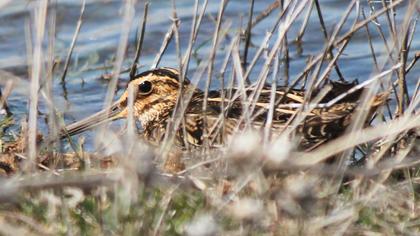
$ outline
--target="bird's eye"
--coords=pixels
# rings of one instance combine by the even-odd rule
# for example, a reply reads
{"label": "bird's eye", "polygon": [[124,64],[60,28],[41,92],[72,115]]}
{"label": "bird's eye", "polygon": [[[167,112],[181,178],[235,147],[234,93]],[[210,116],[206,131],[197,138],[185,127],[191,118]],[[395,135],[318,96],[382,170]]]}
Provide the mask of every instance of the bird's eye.
{"label": "bird's eye", "polygon": [[145,81],[140,84],[139,84],[138,88],[138,92],[143,95],[147,95],[148,94],[152,91],[152,83],[149,81]]}

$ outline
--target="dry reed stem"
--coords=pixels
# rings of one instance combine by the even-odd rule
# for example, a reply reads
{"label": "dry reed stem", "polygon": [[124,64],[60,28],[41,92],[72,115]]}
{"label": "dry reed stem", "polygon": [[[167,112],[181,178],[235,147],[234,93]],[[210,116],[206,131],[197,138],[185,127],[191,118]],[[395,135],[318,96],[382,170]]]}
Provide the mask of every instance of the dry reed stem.
{"label": "dry reed stem", "polygon": [[[312,89],[318,88],[323,81],[323,80],[327,78],[326,76],[328,73],[329,69],[331,69],[331,65],[335,65],[336,59],[337,57],[332,60],[331,59],[330,66],[325,70],[325,74],[319,78],[318,77],[322,67],[324,60],[331,54],[329,53],[332,48],[332,44],[335,40],[339,33],[343,27],[352,10],[355,6],[357,2],[358,1],[352,1],[348,6],[345,12],[342,16],[339,22],[336,27],[335,27],[333,32],[327,41],[323,55],[318,65],[313,73],[312,77],[309,81],[307,85],[309,89],[309,93],[305,94],[305,100],[306,102],[308,98],[310,98],[312,91]],[[340,48],[339,52],[344,50],[345,47],[347,42],[345,41],[343,44],[342,48]],[[353,23],[353,28],[352,26],[351,30],[354,29],[355,25]],[[357,21],[357,18],[354,20]]]}
{"label": "dry reed stem", "polygon": [[[249,11],[248,16],[248,21],[247,28],[245,32],[245,39],[244,52],[242,62],[242,66],[244,71],[245,71],[247,66],[247,62],[248,52],[251,40],[252,21],[254,10],[254,0],[251,0],[250,3]],[[250,82],[248,79],[247,83],[249,84]]]}
{"label": "dry reed stem", "polygon": [[[214,62],[214,58],[215,60],[217,46],[219,43],[219,38],[220,30],[222,22],[222,18],[228,1],[226,0],[220,0],[219,7],[218,16],[217,16],[215,32],[213,36],[212,46],[211,50],[209,54],[209,66],[207,72],[207,76],[206,83],[204,89],[204,95],[202,108],[203,114],[203,125],[204,127],[208,127],[208,123],[206,113],[207,107],[207,103],[209,92],[211,81],[213,76]],[[204,129],[203,136],[205,150],[209,148],[209,142],[207,130],[208,129]]]}
{"label": "dry reed stem", "polygon": [[311,15],[314,4],[314,1],[311,1],[311,5],[308,8],[307,14],[306,14],[300,29],[298,34],[295,40],[295,41],[300,42],[302,39],[304,35],[306,29],[309,22],[309,19]]}
{"label": "dry reed stem", "polygon": [[170,188],[166,193],[162,201],[163,210],[162,211],[161,215],[160,215],[156,224],[154,228],[153,235],[156,236],[161,234],[160,232],[161,230],[163,219],[165,215],[167,212],[168,207],[171,201],[171,199],[174,193],[178,188],[178,185],[177,185],[170,187]]}
{"label": "dry reed stem", "polygon": [[36,143],[37,137],[37,123],[38,101],[38,93],[40,81],[42,73],[42,69],[43,53],[42,44],[44,36],[45,26],[47,12],[48,0],[42,0],[37,2],[37,6],[35,9],[35,17],[34,26],[36,30],[35,35],[34,49],[32,63],[32,68],[30,90],[29,105],[28,132],[28,157],[30,161],[25,163],[27,163],[26,168],[28,170],[35,170],[33,165],[36,161],[37,153]]}
{"label": "dry reed stem", "polygon": [[279,65],[279,56],[280,52],[278,50],[276,56],[274,63],[274,70],[272,75],[271,90],[269,105],[269,107],[265,124],[264,131],[264,143],[266,144],[270,143],[268,142],[271,138],[271,130],[274,113],[275,105],[275,98],[277,87],[277,76]]}
{"label": "dry reed stem", "polygon": [[[110,107],[115,93],[118,80],[118,76],[121,69],[125,54],[128,43],[129,34],[132,22],[134,15],[134,11],[133,11],[136,0],[129,0],[125,2],[123,12],[121,32],[120,41],[117,50],[116,55],[116,59],[114,63],[114,69],[113,67],[112,77],[109,83],[105,99],[104,108],[105,109]],[[100,131],[98,136],[102,136],[105,132],[105,128],[109,122],[105,122],[101,127]]]}
{"label": "dry reed stem", "polygon": [[174,31],[176,27],[175,23],[173,23],[166,33],[161,47],[153,62],[151,66],[151,69],[157,68],[157,67],[159,64],[161,59],[169,44],[172,39]]}
{"label": "dry reed stem", "polygon": [[262,70],[259,74],[257,81],[258,86],[256,90],[250,95],[249,101],[254,104],[249,111],[252,115],[255,107],[255,104],[259,96],[259,94],[265,82],[271,64],[274,57],[281,46],[288,30],[291,26],[294,21],[300,14],[304,8],[307,1],[301,1],[299,4],[294,6],[296,8],[285,16],[285,21],[279,27],[279,33],[278,37],[271,50],[263,66]]}
{"label": "dry reed stem", "polygon": [[[379,16],[385,13],[390,7],[397,6],[397,5],[402,3],[402,1],[400,0],[394,2],[386,8],[382,9],[379,11],[375,13],[365,20],[362,21],[356,24],[352,29],[348,31],[339,38],[330,43],[331,46],[338,47],[344,42],[351,38],[353,34],[361,28],[375,19]],[[312,70],[312,68],[318,64],[324,58],[325,54],[325,50],[317,56],[312,60],[307,65],[303,70],[297,77],[291,86],[293,88],[297,83],[299,81]]]}
{"label": "dry reed stem", "polygon": [[6,202],[15,201],[14,196],[24,191],[37,191],[51,188],[60,189],[67,186],[70,187],[76,187],[84,189],[94,189],[100,186],[109,186],[118,181],[122,181],[122,170],[118,170],[108,171],[101,170],[100,172],[96,171],[81,173],[77,173],[77,175],[55,175],[42,173],[41,174],[25,176],[24,178],[16,178],[8,180],[7,185],[2,185],[0,188],[0,202]]}
{"label": "dry reed stem", "polygon": [[265,10],[258,15],[252,23],[252,28],[256,26],[256,25],[267,17],[271,15],[272,12],[280,6],[280,1],[282,0],[274,0]]}
{"label": "dry reed stem", "polygon": [[[7,104],[7,99],[12,91],[13,87],[13,81],[10,79],[9,78],[6,82],[6,83],[3,90],[0,89],[0,109],[4,109],[6,111],[6,115],[11,115],[11,112],[8,105]],[[1,73],[0,71],[0,75],[1,77]]]}
{"label": "dry reed stem", "polygon": [[[328,43],[329,39],[328,33],[327,31],[324,20],[323,19],[322,13],[319,2],[318,0],[314,0],[318,16],[321,26],[321,28],[325,39]],[[336,62],[334,62],[334,68],[340,80],[345,81],[345,80]],[[332,47],[328,48],[328,56],[331,58],[335,57],[334,56],[332,48],[330,48]],[[356,20],[357,22],[357,17]],[[351,3],[350,5],[352,5]]]}
{"label": "dry reed stem", "polygon": [[186,74],[188,70],[190,59],[193,47],[195,44],[199,31],[201,25],[202,19],[206,11],[208,3],[208,0],[206,0],[203,2],[201,10],[197,19],[198,4],[198,0],[196,2],[196,4],[194,10],[194,18],[191,31],[188,47],[183,59],[182,64],[184,68],[182,78],[185,78]]}
{"label": "dry reed stem", "polygon": [[136,52],[129,74],[131,79],[133,79],[137,71],[137,67],[139,59],[141,55],[142,48],[145,34],[146,29],[146,25],[148,14],[149,2],[145,2],[144,5],[144,9],[142,21],[141,25],[140,32],[137,43],[136,48]]}
{"label": "dry reed stem", "polygon": [[378,11],[373,14],[367,19],[358,23],[353,29],[342,36],[335,41],[333,45],[336,47],[348,38],[350,37],[357,31],[365,25],[369,23],[376,18],[381,15],[388,12],[389,10],[390,9],[397,6],[402,3],[403,3],[403,0],[398,0],[396,1],[395,1]]}
{"label": "dry reed stem", "polygon": [[65,79],[67,74],[68,69],[71,59],[74,48],[76,44],[79,33],[82,25],[84,12],[85,10],[86,0],[83,0],[81,6],[80,14],[76,27],[69,49],[65,62],[62,76],[61,77],[61,83],[65,83]]}
{"label": "dry reed stem", "polygon": [[[345,80],[342,76],[337,66],[337,61],[342,54],[344,50],[348,44],[350,40],[349,38],[348,40],[344,41],[340,47],[338,49],[336,54],[334,55],[332,52],[332,47],[328,46],[327,46],[330,50],[329,55],[333,58],[331,58],[329,63],[320,76],[315,85],[315,88],[319,87],[321,83],[325,81],[330,73],[332,69],[333,65],[334,66],[342,81],[346,81]],[[347,10],[339,24],[339,25],[335,30],[331,36],[332,40],[335,39],[338,33],[346,20],[347,17],[354,5],[350,4]],[[357,15],[359,15],[360,8],[358,3],[356,2],[355,1]],[[356,18],[352,25],[351,29],[353,29],[357,23],[358,22],[358,18]]]}
{"label": "dry reed stem", "polygon": [[48,113],[48,128],[49,134],[48,138],[52,140],[53,137],[57,137],[57,133],[58,127],[57,121],[56,110],[54,105],[53,92],[53,77],[55,69],[57,64],[55,61],[55,48],[56,26],[56,18],[57,10],[56,12],[57,2],[53,1],[50,5],[49,19],[48,38],[48,52],[47,71],[47,75],[45,81],[45,88],[43,89],[45,92],[45,100],[47,101]]}

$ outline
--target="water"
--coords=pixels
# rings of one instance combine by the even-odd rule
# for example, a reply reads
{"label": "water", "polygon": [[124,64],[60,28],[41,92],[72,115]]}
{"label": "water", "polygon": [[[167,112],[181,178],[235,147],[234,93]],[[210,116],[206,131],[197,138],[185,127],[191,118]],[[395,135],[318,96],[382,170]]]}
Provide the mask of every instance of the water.
{"label": "water", "polygon": [[[123,1],[96,1],[92,0],[87,2],[82,28],[73,54],[73,58],[64,87],[59,80],[62,73],[62,67],[59,68],[54,76],[54,102],[57,110],[65,114],[66,123],[78,120],[102,108],[108,81],[100,78],[102,74],[110,72],[120,38],[122,25]],[[20,77],[8,102],[16,120],[22,119],[27,113],[28,66],[31,62],[27,54],[27,40],[30,36],[28,32],[33,22],[33,9],[35,1],[11,1],[0,9],[0,69],[8,71]],[[291,81],[300,73],[310,55],[318,55],[323,49],[325,42],[316,12],[313,11],[301,46],[292,43],[299,31],[305,13],[301,15],[291,28],[288,35],[290,54],[290,69],[289,74]],[[171,1],[161,0],[153,0],[150,6],[143,52],[140,62],[143,67],[139,70],[149,69],[160,47],[165,34],[171,25],[172,6]],[[345,79],[363,81],[371,76],[375,70],[365,30],[361,29],[353,38],[338,62]],[[57,7],[55,51],[55,58],[64,60],[73,35],[80,12],[80,2],[71,0],[58,1]],[[240,0],[231,0],[226,8],[225,23],[230,22],[231,26],[228,32],[228,37],[223,39],[216,60],[216,73],[222,63],[226,50],[238,28],[246,24],[248,11],[248,1]],[[192,75],[199,61],[207,58],[215,25],[211,17],[216,18],[220,2],[211,0],[207,8],[207,13],[203,19],[196,46],[200,45],[191,61],[189,75]],[[181,47],[184,52],[187,47],[192,21],[194,0],[177,1],[177,13],[181,21],[180,34]],[[346,9],[349,1],[323,0],[321,5],[326,26],[330,34]],[[279,11],[276,11],[252,30],[252,47],[249,55],[251,59],[267,31],[271,30]],[[135,17],[131,29],[129,45],[123,67],[129,66],[133,58],[137,25],[143,11],[142,1],[135,6]],[[379,60],[383,60],[386,51],[383,42],[374,25],[369,24],[373,38],[372,42]],[[176,48],[171,43],[159,66],[177,67]],[[418,65],[407,75],[407,83],[411,95],[419,78],[420,66]],[[40,105],[39,126],[41,132],[46,132],[45,118],[46,114],[45,102],[41,100]],[[420,34],[417,28],[412,45],[409,61],[413,58],[414,51],[420,50]],[[257,0],[255,6],[255,16],[260,13],[273,1],[269,0]],[[349,30],[357,16],[353,11],[340,34]],[[119,83],[118,95],[122,92],[127,82],[127,74],[122,74]],[[386,19],[382,16],[379,21],[386,36],[390,41]],[[406,5],[397,11],[397,22],[403,22]],[[369,10],[366,2],[362,0],[361,6],[369,16]],[[251,79],[257,77],[259,69],[255,69],[251,75]],[[381,8],[381,4],[376,4],[377,9]],[[336,74],[332,73],[332,78],[337,78]],[[211,87],[217,87],[217,83],[213,83]],[[4,82],[4,78],[0,78],[0,82]]]}

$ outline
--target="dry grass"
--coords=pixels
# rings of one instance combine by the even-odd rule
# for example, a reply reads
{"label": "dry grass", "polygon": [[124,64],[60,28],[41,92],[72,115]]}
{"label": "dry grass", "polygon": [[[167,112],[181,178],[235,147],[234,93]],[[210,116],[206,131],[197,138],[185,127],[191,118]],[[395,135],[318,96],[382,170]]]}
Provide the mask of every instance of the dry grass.
{"label": "dry grass", "polygon": [[[185,105],[192,94],[183,93],[171,121],[163,144],[159,147],[148,146],[133,132],[115,134],[102,126],[96,137],[97,152],[85,152],[83,140],[69,140],[73,151],[66,153],[60,152],[60,145],[52,144],[63,118],[55,107],[51,84],[53,79],[60,79],[65,87],[66,75],[83,21],[85,2],[81,4],[81,14],[64,65],[59,67],[54,60],[54,34],[50,34],[45,48],[45,30],[55,28],[54,1],[41,0],[32,2],[34,14],[31,27],[34,40],[27,40],[33,63],[29,63],[28,123],[21,124],[21,133],[14,136],[6,131],[13,123],[13,114],[0,121],[1,138],[0,177],[0,235],[34,234],[51,235],[61,234],[76,235],[110,234],[115,235],[221,235],[263,234],[282,235],[395,235],[420,235],[420,93],[420,77],[411,74],[420,56],[419,49],[411,48],[412,43],[420,40],[416,24],[419,17],[420,5],[414,0],[347,2],[348,8],[331,31],[324,21],[325,11],[318,1],[275,1],[262,12],[253,12],[258,1],[246,1],[249,6],[243,30],[233,27],[232,19],[225,15],[229,1],[220,0],[218,14],[214,16],[214,35],[206,37],[210,49],[192,74],[189,65],[195,51],[202,47],[197,42],[203,18],[207,17],[207,0],[195,2],[191,9],[193,20],[189,38],[182,38],[179,33],[183,23],[178,17],[175,0],[170,14],[173,21],[151,66],[156,68],[164,57],[169,44],[176,48],[176,60],[173,65],[198,86],[201,80],[207,98],[212,80],[217,80],[222,88],[239,87],[238,94],[225,94],[242,98],[248,111],[242,118],[244,122],[252,122],[252,116],[258,113],[255,103],[264,84],[278,85],[287,84],[290,88],[306,86],[307,96],[299,111],[289,122],[292,127],[305,118],[308,111],[318,106],[329,106],[338,101],[338,97],[329,104],[319,104],[320,97],[310,100],[313,90],[322,90],[329,79],[345,80],[340,63],[348,46],[361,40],[370,46],[374,67],[371,74],[357,88],[364,88],[364,94],[350,126],[343,135],[312,151],[300,152],[294,149],[293,129],[286,129],[279,138],[271,139],[269,117],[264,133],[238,131],[237,136],[219,148],[211,148],[207,144],[201,149],[190,148],[183,152],[173,150],[174,129],[182,128]],[[135,23],[133,8],[135,0],[123,3],[121,32],[104,106],[109,106],[114,96],[120,75],[129,72],[132,77],[141,63],[144,36],[148,32],[147,21],[151,16],[146,3],[141,21],[135,55],[128,55],[130,26]],[[317,54],[308,56],[307,63],[296,78],[288,74],[293,63],[289,48],[304,44],[308,21],[319,21],[326,42]],[[2,91],[0,104],[8,113],[7,99],[14,86],[26,84],[9,72],[0,71]],[[41,101],[48,104],[49,132],[43,137],[37,134],[38,105]],[[380,92],[389,93],[389,102],[379,108],[375,118],[370,120],[367,107],[374,96]],[[266,19],[271,18],[266,28],[267,34],[261,41],[254,40],[252,30]],[[372,33],[381,35],[384,51],[373,47]],[[257,89],[247,98],[244,90],[250,85]],[[408,78],[417,80],[415,88],[406,87]],[[273,97],[269,105],[271,109],[283,99]],[[131,116],[127,122],[129,130],[136,130]],[[130,70],[124,70],[124,60],[130,61]],[[181,40],[188,40],[186,50],[181,47]],[[354,23],[347,20],[350,14],[356,15]],[[404,16],[402,20],[396,20],[395,13]],[[295,36],[290,29],[300,29]],[[221,113],[220,124],[224,121]]]}

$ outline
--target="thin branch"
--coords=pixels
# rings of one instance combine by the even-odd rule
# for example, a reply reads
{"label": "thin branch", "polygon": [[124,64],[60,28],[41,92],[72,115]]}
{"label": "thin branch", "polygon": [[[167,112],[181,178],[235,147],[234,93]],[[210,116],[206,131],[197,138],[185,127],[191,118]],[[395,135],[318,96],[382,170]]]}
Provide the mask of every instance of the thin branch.
{"label": "thin branch", "polygon": [[81,7],[79,19],[78,18],[76,29],[73,36],[68,53],[65,61],[63,75],[62,73],[61,79],[61,83],[65,83],[65,79],[68,71],[68,69],[72,55],[81,27],[84,13],[85,10],[86,0],[82,0],[82,5]]}
{"label": "thin branch", "polygon": [[25,169],[30,170],[34,170],[33,162],[35,162],[37,153],[37,149],[36,145],[37,139],[37,128],[38,106],[38,95],[39,87],[42,71],[42,61],[43,55],[42,44],[44,36],[48,5],[48,0],[39,0],[37,6],[35,9],[36,13],[35,15],[34,26],[36,27],[34,47],[33,46],[32,70],[30,87],[29,108],[28,131],[28,157],[30,161],[25,162],[26,166]]}
{"label": "thin branch", "polygon": [[[247,65],[247,60],[248,52],[251,40],[252,21],[254,9],[254,0],[250,0],[251,3],[250,4],[248,16],[248,23],[247,28],[245,32],[245,41],[243,58],[242,63],[242,67],[245,72]],[[247,82],[249,83],[250,81],[248,80]]]}
{"label": "thin branch", "polygon": [[420,58],[420,51],[419,51],[417,52],[416,52],[414,57],[412,61],[409,64],[406,69],[406,72],[404,73],[408,74],[414,66],[416,63]]}
{"label": "thin branch", "polygon": [[141,55],[142,47],[143,44],[146,27],[147,18],[148,14],[149,2],[145,2],[144,7],[143,19],[142,20],[140,32],[140,36],[137,42],[136,51],[135,57],[129,73],[130,79],[133,79],[137,72],[137,67],[139,59]]}
{"label": "thin branch", "polygon": [[[329,39],[329,38],[325,24],[325,22],[324,22],[321,10],[318,0],[314,0],[317,11],[321,26],[322,31],[324,35],[325,40],[328,41]],[[340,80],[345,81],[345,80],[340,70],[339,69],[337,62],[334,62],[334,67],[336,72],[340,79]],[[333,58],[334,56],[331,46],[328,49],[328,54],[330,58]]]}
{"label": "thin branch", "polygon": [[176,26],[176,22],[174,22],[168,30],[166,34],[161,47],[159,51],[152,64],[151,69],[152,69],[156,68],[159,64],[161,59],[167,48],[173,36]]}
{"label": "thin branch", "polygon": [[6,115],[11,116],[9,115],[13,115],[12,114],[9,107],[7,103],[7,99],[10,94],[12,90],[13,85],[13,81],[11,80],[7,80],[6,84],[3,91],[2,90],[0,87],[0,109],[4,109],[6,111]]}
{"label": "thin branch", "polygon": [[270,15],[274,10],[280,6],[280,0],[273,0],[275,1],[271,4],[263,11],[258,15],[252,23],[252,28],[254,27],[264,19]]}

